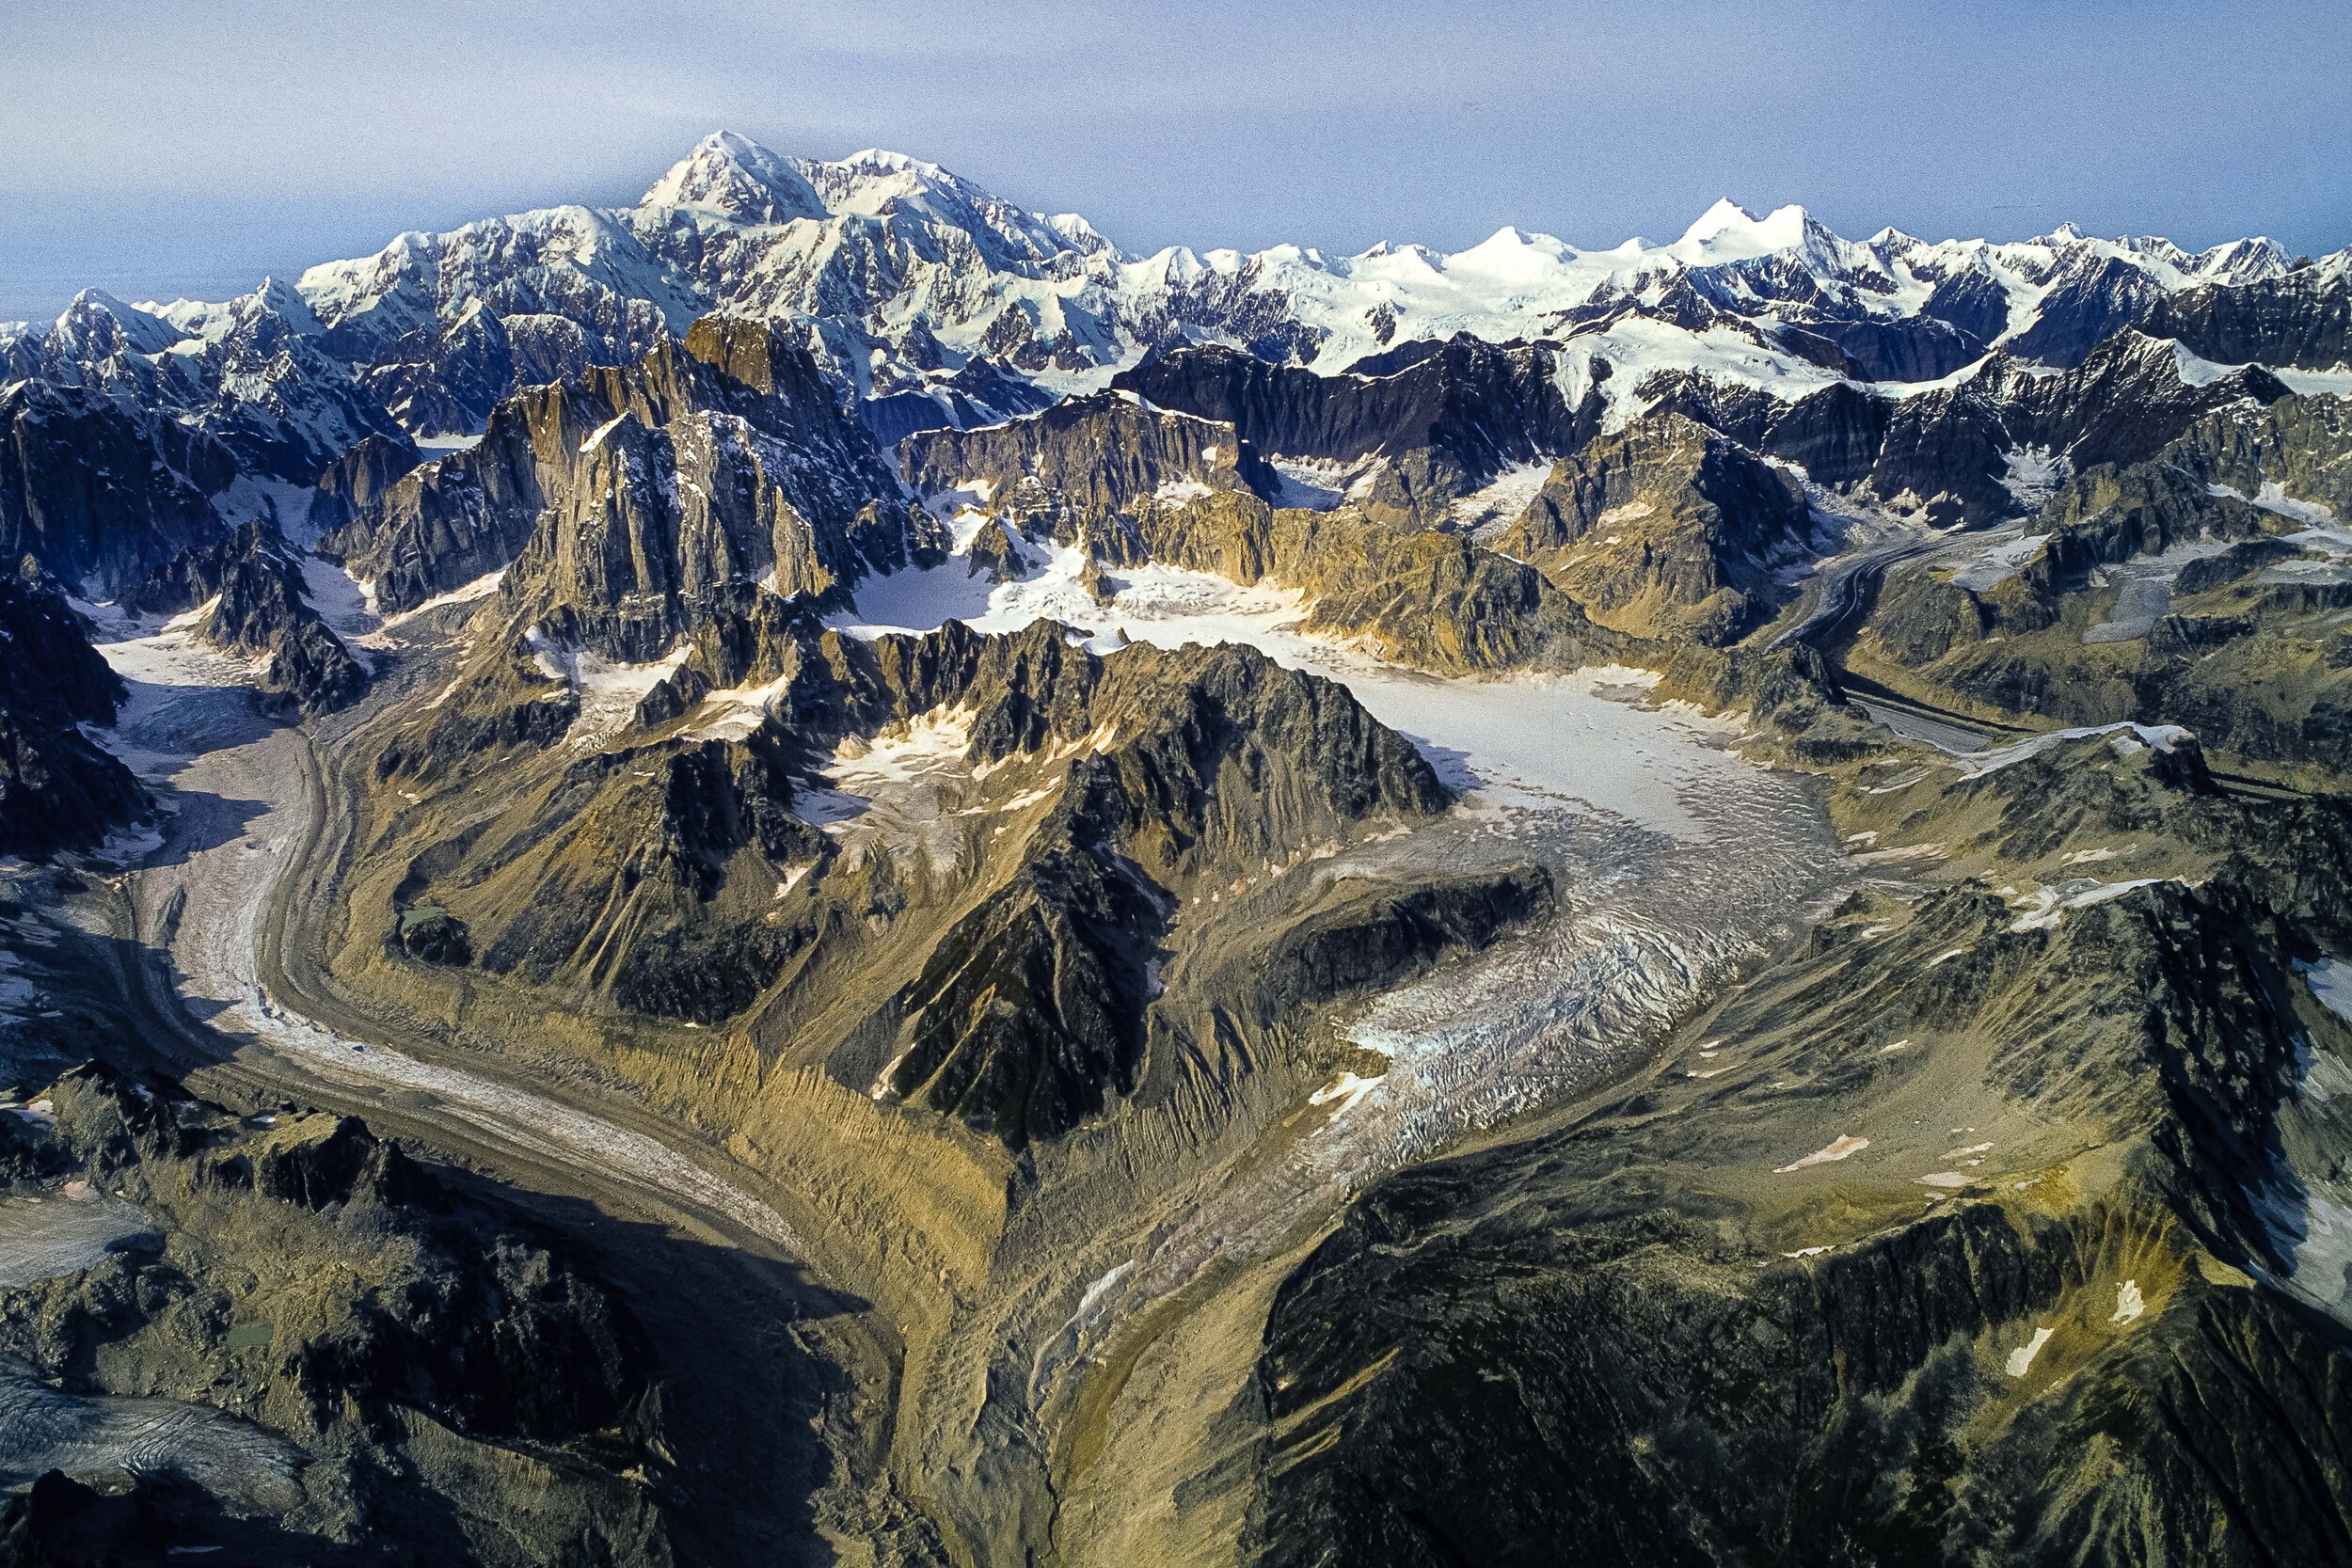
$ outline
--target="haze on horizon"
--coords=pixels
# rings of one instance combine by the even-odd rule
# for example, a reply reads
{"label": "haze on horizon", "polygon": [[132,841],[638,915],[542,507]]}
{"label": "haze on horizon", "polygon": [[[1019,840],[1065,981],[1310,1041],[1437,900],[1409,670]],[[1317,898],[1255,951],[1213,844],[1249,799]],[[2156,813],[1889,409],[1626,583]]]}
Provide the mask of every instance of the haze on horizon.
{"label": "haze on horizon", "polygon": [[2026,237],[2070,220],[2095,233],[2163,233],[2192,248],[2255,232],[2314,255],[2352,241],[2352,25],[2341,6],[2303,0],[1918,3],[1915,0],[1692,0],[1666,17],[1648,5],[1202,0],[1185,8],[1033,0],[1006,3],[520,0],[485,17],[454,0],[395,0],[360,11],[282,0],[149,0],[111,10],[32,0],[0,16],[0,319],[51,315],[86,283],[132,297],[221,296],[325,259],[373,252],[395,233],[557,202],[628,203],[708,130],[732,128],[784,151],[828,157],[877,144],[937,161],[1030,208],[1081,212],[1122,249],[1297,243],[1350,253],[1385,238],[1458,249],[1510,223],[1590,246],[1676,235],[1721,195],[1758,212],[1793,200],[1856,238],[1888,224],[1926,236]]}

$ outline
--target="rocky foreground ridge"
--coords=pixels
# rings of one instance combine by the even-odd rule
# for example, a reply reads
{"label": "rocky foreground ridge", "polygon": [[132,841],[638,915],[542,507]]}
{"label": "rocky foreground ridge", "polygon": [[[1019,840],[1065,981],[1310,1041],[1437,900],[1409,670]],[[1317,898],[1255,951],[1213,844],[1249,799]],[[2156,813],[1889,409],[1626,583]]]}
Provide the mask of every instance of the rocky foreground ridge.
{"label": "rocky foreground ridge", "polygon": [[0,1167],[8,1221],[0,1243],[0,1467],[33,1485],[10,1503],[0,1535],[11,1561],[142,1561],[220,1552],[254,1563],[520,1562],[587,1549],[608,1560],[669,1561],[659,1487],[660,1421],[642,1330],[604,1291],[510,1217],[456,1190],[357,1120],[291,1110],[245,1117],[101,1070],[82,1068],[0,1114]]}

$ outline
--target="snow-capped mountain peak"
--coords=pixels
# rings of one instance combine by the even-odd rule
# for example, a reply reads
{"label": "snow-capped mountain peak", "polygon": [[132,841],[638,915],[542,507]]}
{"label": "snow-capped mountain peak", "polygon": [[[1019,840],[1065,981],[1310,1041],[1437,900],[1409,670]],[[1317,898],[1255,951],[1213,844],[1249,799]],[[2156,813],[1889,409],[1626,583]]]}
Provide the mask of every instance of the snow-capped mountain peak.
{"label": "snow-capped mountain peak", "polygon": [[2264,280],[2280,276],[2293,267],[2295,260],[2282,245],[2265,236],[2256,236],[2215,245],[2195,258],[2195,272],[2200,280],[2235,284]]}
{"label": "snow-capped mountain peak", "polygon": [[1760,218],[1727,198],[1720,198],[1666,252],[1691,265],[1711,265],[1748,260],[1785,251],[1804,249],[1818,236],[1829,236],[1829,231],[1813,220],[1804,207],[1790,203]]}
{"label": "snow-capped mountain peak", "polygon": [[53,325],[47,342],[51,352],[99,357],[126,349],[138,354],[155,354],[169,346],[180,336],[168,323],[100,289],[84,288]]}
{"label": "snow-capped mountain peak", "polygon": [[[945,420],[983,420],[1101,385],[1148,356],[1209,341],[1329,372],[1417,340],[1570,341],[1623,371],[1680,370],[1785,392],[1845,377],[1928,387],[1996,348],[2061,369],[2179,290],[2266,281],[2299,265],[2270,241],[2249,238],[2194,255],[2161,240],[2092,240],[2070,224],[2036,241],[1921,241],[1892,228],[1856,245],[1793,204],[1758,215],[1726,198],[1669,244],[1581,250],[1540,231],[1508,226],[1452,255],[1407,242],[1336,257],[1302,245],[1123,254],[1079,214],[1036,213],[932,162],[877,148],[829,160],[785,156],[724,130],[703,138],[630,208],[553,207],[395,239],[374,256],[323,264],[228,303],[136,307],[86,293],[56,326],[0,337],[0,374],[124,388],[203,429],[237,434],[274,402],[304,427],[286,467],[389,420],[415,436],[471,432],[512,388],[630,359],[713,310],[784,323],[885,435]],[[1627,372],[1612,383],[1629,398],[1642,376]]]}
{"label": "snow-capped mountain peak", "polygon": [[826,212],[834,217],[908,218],[963,233],[984,247],[999,264],[1041,261],[1066,251],[1109,253],[1109,245],[1080,218],[1084,238],[1040,214],[1028,212],[934,163],[882,149],[866,149],[838,160],[793,160],[793,166],[821,201]]}
{"label": "snow-capped mountain peak", "polygon": [[828,215],[827,206],[794,163],[735,133],[721,131],[707,137],[648,189],[640,206],[706,208],[747,223],[784,223],[798,218],[821,220]]}

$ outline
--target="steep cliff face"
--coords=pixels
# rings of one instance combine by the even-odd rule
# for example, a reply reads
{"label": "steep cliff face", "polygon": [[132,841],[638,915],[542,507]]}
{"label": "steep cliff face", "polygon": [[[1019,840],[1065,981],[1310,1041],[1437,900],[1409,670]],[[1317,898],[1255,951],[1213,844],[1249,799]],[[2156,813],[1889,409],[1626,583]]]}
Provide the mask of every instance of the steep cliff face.
{"label": "steep cliff face", "polygon": [[1497,543],[1502,553],[1530,562],[1602,625],[1631,635],[1720,644],[1736,640],[1789,595],[1780,578],[1813,554],[1812,518],[1802,489],[1793,479],[1715,433],[1679,415],[1653,413],[1558,463],[1534,499]]}
{"label": "steep cliff face", "polygon": [[1677,372],[1645,384],[1653,410],[1684,414],[1758,453],[1795,464],[1813,481],[1903,511],[1917,510],[1935,526],[1983,526],[2036,509],[2045,493],[2021,482],[2020,465],[2064,474],[2098,465],[2141,463],[2217,410],[2268,404],[2288,395],[2288,388],[2258,365],[2219,373],[2183,358],[2174,342],[2119,329],[2061,373],[1999,351],[1947,384],[1891,397],[1881,390],[1841,384],[1788,400],[1693,372]]}
{"label": "steep cliff face", "polygon": [[80,389],[27,381],[0,389],[0,559],[12,564],[29,555],[46,573],[110,598],[184,548],[210,542],[223,527],[210,498],[228,488],[236,475],[236,461],[224,447],[169,419],[137,414]]}
{"label": "steep cliff face", "polygon": [[2048,278],[2037,320],[2007,346],[2013,355],[2065,369],[2080,365],[2096,348],[2163,298],[2166,291],[2150,276],[2122,258],[2085,256],[2063,264]]}
{"label": "steep cliff face", "polygon": [[1491,343],[1460,334],[1447,341],[1406,344],[1359,361],[1342,374],[1322,374],[1213,345],[1159,356],[1119,374],[1112,383],[1162,406],[1229,423],[1262,453],[1353,464],[1379,455],[1388,459],[1356,499],[1368,514],[1385,521],[1422,526],[1442,520],[1455,500],[1489,483],[1506,469],[1575,450],[1600,429],[1603,405],[1597,380],[1572,401],[1551,344]]}
{"label": "steep cliff face", "polygon": [[31,380],[108,404],[142,421],[179,426],[230,455],[238,470],[259,478],[308,486],[341,451],[371,435],[396,436],[397,424],[356,382],[352,367],[336,354],[299,292],[271,278],[248,293],[215,305],[184,301],[149,310],[87,288],[45,328],[0,331],[0,381]]}
{"label": "steep cliff face", "polygon": [[[521,547],[547,499],[541,485],[541,462],[564,468],[564,425],[560,416],[560,392],[551,388],[540,395],[524,394],[499,405],[478,445],[409,469],[322,535],[320,546],[373,589],[376,604],[386,613],[398,613],[505,567]],[[314,503],[314,515],[332,515],[332,499]]]}
{"label": "steep cliff face", "polygon": [[453,322],[423,321],[381,346],[368,342],[376,324],[369,319],[340,321],[326,336],[330,346],[360,356],[355,379],[405,431],[418,435],[462,435],[482,429],[502,402],[532,388],[581,376],[595,368],[626,365],[657,348],[672,332],[675,318],[658,302],[636,298],[587,278],[529,275],[485,281],[482,309]]}
{"label": "steep cliff face", "polygon": [[675,598],[735,578],[768,578],[781,593],[832,594],[871,570],[901,564],[925,543],[872,439],[840,408],[810,359],[762,325],[716,318],[697,324],[681,344],[665,341],[632,365],[590,370],[574,380],[533,388],[500,404],[478,448],[424,465],[393,483],[324,543],[394,611],[510,565],[509,597],[543,610],[570,606],[592,634],[625,640],[646,615],[662,622]]}
{"label": "steep cliff face", "polygon": [[994,896],[948,929],[898,1005],[906,1016],[898,1048],[878,1082],[883,1093],[960,1117],[973,1130],[1015,1148],[1061,1134],[1101,1110],[1108,1098],[1133,1093],[1142,1063],[1152,964],[1168,921],[1165,895],[1108,845],[1071,843],[1043,847]]}
{"label": "steep cliff face", "polygon": [[2177,338],[2203,358],[2224,365],[2264,364],[2326,371],[2352,361],[2352,269],[2338,256],[2270,278],[2233,287],[2207,285],[2186,290],[2153,303],[2136,324],[2139,330],[2155,336]]}
{"label": "steep cliff face", "polygon": [[900,466],[909,484],[929,497],[963,493],[1026,533],[1088,541],[1095,554],[1118,560],[1142,509],[1224,492],[1271,499],[1279,492],[1280,479],[1229,422],[1163,411],[1115,391],[1069,400],[1045,412],[976,431],[940,430],[911,436],[900,446]]}
{"label": "steep cliff face", "polygon": [[369,436],[343,451],[320,474],[306,519],[313,533],[324,534],[345,526],[361,511],[373,506],[395,483],[423,462],[422,453],[404,437],[395,436]]}
{"label": "steep cliff face", "polygon": [[146,793],[119,761],[83,736],[77,725],[111,725],[125,693],[121,681],[89,645],[89,629],[54,581],[27,569],[0,577],[0,854],[34,855],[95,847],[107,833],[144,817],[149,804]]}
{"label": "steep cliff face", "polygon": [[2062,376],[2035,375],[2021,366],[2006,366],[1988,390],[2009,410],[2007,425],[2018,442],[2064,453],[2077,469],[2102,464],[2125,465],[2147,461],[2201,419],[2217,410],[2272,404],[2290,395],[2287,387],[2259,364],[2217,373],[2183,357],[2181,344],[2126,330],[2107,339]]}
{"label": "steep cliff face", "polygon": [[2265,407],[2245,406],[2222,410],[2201,420],[2165,452],[2166,459],[2213,484],[2220,484],[2248,499],[2270,505],[2300,506],[2307,519],[2322,515],[2314,506],[2342,516],[2352,515],[2352,399],[2319,396],[2280,398]]}

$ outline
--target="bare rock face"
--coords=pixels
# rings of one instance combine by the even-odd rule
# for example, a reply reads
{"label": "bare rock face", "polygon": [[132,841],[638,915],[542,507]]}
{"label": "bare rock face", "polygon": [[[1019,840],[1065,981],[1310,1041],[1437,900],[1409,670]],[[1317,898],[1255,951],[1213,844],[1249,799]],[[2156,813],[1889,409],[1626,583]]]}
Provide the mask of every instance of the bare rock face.
{"label": "bare rock face", "polygon": [[145,612],[180,612],[212,603],[199,634],[217,648],[259,657],[254,679],[265,711],[307,718],[349,705],[366,689],[368,673],[311,605],[303,580],[302,562],[272,526],[259,521],[246,525],[211,545],[182,552],[125,596],[127,607]]}
{"label": "bare rock face", "polygon": [[1350,463],[1386,455],[1358,502],[1376,519],[1418,527],[1440,522],[1455,499],[1491,483],[1504,468],[1575,450],[1598,430],[1601,405],[1597,389],[1572,404],[1562,389],[1549,344],[1489,343],[1460,334],[1448,341],[1402,344],[1357,363],[1344,374],[1327,375],[1213,345],[1157,356],[1114,378],[1112,386],[1139,394],[1151,404],[1230,424],[1261,453]]}
{"label": "bare rock face", "polygon": [[[998,763],[1082,736],[1116,736],[1068,765],[1057,797],[1010,877],[940,936],[918,977],[893,1002],[897,1039],[876,1092],[957,1115],[971,1128],[1013,1148],[1064,1132],[1136,1086],[1163,943],[1183,899],[1239,869],[1279,862],[1380,813],[1423,816],[1449,799],[1418,752],[1366,716],[1343,689],[1239,650],[1128,651],[1110,663],[1061,644],[1051,626],[980,644],[968,686],[952,677],[923,693],[975,705],[974,752]],[[1359,944],[1364,973],[1399,979],[1432,952],[1483,944],[1477,934],[1432,928],[1425,949]],[[1265,1016],[1318,999],[1294,965],[1273,961],[1259,972],[1246,1006]]]}
{"label": "bare rock face", "polygon": [[2222,365],[2263,364],[2326,370],[2352,361],[2352,270],[2322,263],[2299,267],[2275,277],[2233,285],[2207,284],[2156,300],[2135,324],[2139,331],[2157,337],[2176,338],[2204,358]]}
{"label": "bare rock face", "polygon": [[2064,369],[2079,365],[2103,342],[2164,298],[2164,291],[2143,271],[2116,257],[2083,257],[2064,264],[2050,279],[2036,322],[2010,344],[2010,353]]}
{"label": "bare rock face", "polygon": [[2337,397],[2297,397],[2280,399],[2259,408],[2244,404],[2217,411],[2194,424],[2165,454],[2169,460],[2211,483],[2219,483],[2249,499],[2264,498],[2268,488],[2329,508],[2341,516],[2352,513],[2352,402]]}
{"label": "bare rock face", "polygon": [[26,380],[0,390],[0,560],[12,564],[29,555],[51,576],[107,597],[132,585],[183,549],[211,542],[223,527],[210,499],[230,485],[238,467],[227,448],[168,418],[131,410],[79,388]]}
{"label": "bare rock face", "polygon": [[845,414],[809,356],[760,324],[715,317],[697,324],[683,343],[665,340],[634,364],[589,369],[571,380],[532,388],[500,403],[478,447],[422,466],[397,481],[324,543],[393,611],[510,566],[509,596],[541,610],[568,606],[586,633],[622,646],[648,623],[675,629],[675,600],[736,578],[766,578],[781,593],[836,594],[869,571],[901,564],[926,545],[870,436]]}
{"label": "bare rock face", "polygon": [[324,533],[343,527],[360,511],[373,505],[396,482],[420,465],[423,455],[405,438],[397,436],[369,436],[348,449],[328,465],[319,478],[307,519],[314,531]]}
{"label": "bare rock face", "polygon": [[403,336],[382,360],[361,369],[359,380],[409,431],[462,434],[481,427],[502,401],[532,387],[583,375],[597,367],[628,364],[670,337],[670,322],[659,305],[600,287],[549,290],[532,281],[516,279],[492,291],[493,307],[445,327],[430,326]]}
{"label": "bare rock face", "polygon": [[2217,752],[2339,780],[2352,770],[2352,672],[2346,671],[2332,619],[2352,606],[2352,578],[2332,550],[2296,541],[2305,523],[2233,494],[2221,474],[2260,490],[2273,469],[2326,493],[2344,449],[2330,415],[2303,415],[2298,399],[2213,417],[2148,463],[2090,468],[2058,487],[2042,509],[2041,545],[1994,581],[1912,569],[1889,578],[1863,637],[1861,654],[1987,706],[2087,725],[2133,721],[2187,725]]}
{"label": "bare rock face", "polygon": [[78,724],[110,725],[124,696],[122,683],[88,643],[88,628],[55,582],[28,569],[0,578],[0,854],[42,855],[60,849],[92,847],[112,831],[142,818],[148,810],[147,795],[123,764],[82,735]]}
{"label": "bare rock face", "polygon": [[1803,491],[1789,477],[1714,432],[1678,415],[1651,415],[1559,462],[1542,489],[1499,544],[1503,553],[1532,562],[1598,622],[1629,634],[1718,644],[1736,640],[1787,595],[1773,575],[1807,556],[1813,532]]}
{"label": "bare rock face", "polygon": [[1158,409],[1115,391],[1067,401],[1044,412],[976,431],[940,430],[911,435],[901,445],[901,467],[910,484],[926,495],[964,494],[983,498],[990,511],[1032,535],[1089,540],[1096,554],[1120,559],[1142,509],[1212,494],[1242,494],[1268,500],[1279,492],[1279,479],[1231,423]]}
{"label": "bare rock face", "polygon": [[1533,863],[1495,872],[1458,874],[1403,889],[1380,884],[1348,891],[1287,929],[1264,956],[1265,980],[1255,999],[1271,1015],[1396,986],[1452,953],[1483,950],[1505,934],[1551,911],[1559,899],[1549,871]]}
{"label": "bare rock face", "polygon": [[2177,343],[2130,329],[2107,338],[2074,367],[2059,376],[2036,375],[2018,364],[2004,365],[1989,391],[2005,405],[2007,425],[2016,442],[2065,453],[2077,470],[2102,464],[2129,465],[2148,460],[2202,419],[2217,410],[2268,405],[2290,395],[2288,387],[2260,365],[2244,366],[2220,375],[2184,368]]}
{"label": "bare rock face", "polygon": [[1767,457],[1797,464],[1815,483],[1846,489],[1902,511],[1915,509],[1937,526],[1983,526],[2033,510],[2042,498],[2012,487],[2011,459],[2029,452],[2073,472],[2098,465],[2140,463],[2217,410],[2266,405],[2287,395],[2287,388],[2258,365],[2210,377],[2185,373],[2173,342],[2119,329],[2061,373],[1997,352],[1949,384],[1895,398],[1851,384],[1827,388],[1790,402],[1686,372],[1661,376],[1645,388],[1656,399],[1650,413],[1681,413]]}
{"label": "bare rock face", "polygon": [[1510,669],[1550,650],[1563,657],[1606,657],[1625,640],[1590,621],[1572,600],[1550,587],[1536,569],[1477,545],[1466,535],[1430,531],[1402,532],[1346,507],[1328,512],[1271,508],[1250,498],[1219,496],[1157,510],[1147,518],[1139,537],[1148,558],[1251,584],[1266,578],[1305,593],[1313,603],[1312,625],[1343,635],[1363,637],[1396,661],[1449,674]]}
{"label": "bare rock face", "polygon": [[[951,1115],[1009,1148],[1057,1136],[1136,1088],[1163,934],[1180,903],[1347,838],[1374,821],[1427,817],[1451,800],[1420,752],[1368,716],[1343,688],[1239,648],[1130,649],[1104,659],[1043,622],[1012,636],[983,637],[954,622],[927,637],[865,641],[825,629],[802,604],[734,590],[696,602],[697,630],[677,665],[613,736],[516,740],[495,757],[480,750],[474,711],[509,711],[500,680],[529,687],[528,664],[457,695],[387,747],[388,779],[432,791],[403,834],[388,950],[399,962],[464,967],[631,1011],[716,1023],[772,1006],[868,1018],[853,1034],[889,1049],[854,1071],[881,1096]],[[897,748],[921,759],[863,779],[859,759]],[[869,990],[891,951],[915,965],[882,996]],[[757,691],[766,716],[733,721],[730,692]]]}
{"label": "bare rock face", "polygon": [[1045,850],[1023,867],[1012,882],[946,932],[900,1004],[910,1015],[901,1048],[885,1069],[882,1082],[890,1095],[960,1117],[968,1126],[1014,1148],[1062,1133],[1102,1108],[1108,1096],[1132,1093],[1142,1059],[1152,956],[1165,921],[1164,895],[1114,853],[1074,845]]}

